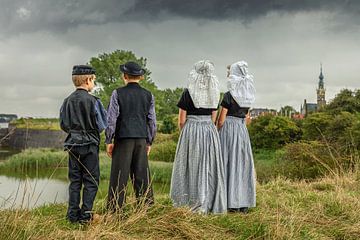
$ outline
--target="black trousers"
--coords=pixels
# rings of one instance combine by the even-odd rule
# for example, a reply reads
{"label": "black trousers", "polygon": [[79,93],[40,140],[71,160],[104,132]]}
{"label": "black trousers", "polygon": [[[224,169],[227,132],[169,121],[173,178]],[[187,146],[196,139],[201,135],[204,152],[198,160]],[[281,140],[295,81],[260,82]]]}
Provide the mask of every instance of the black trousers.
{"label": "black trousers", "polygon": [[143,202],[149,204],[153,203],[153,192],[150,183],[150,174],[147,156],[146,153],[146,139],[122,139],[116,142],[115,141],[112,157],[111,173],[108,196],[108,208],[113,211],[121,208],[125,201],[127,183],[130,175],[138,203]]}
{"label": "black trousers", "polygon": [[[69,190],[69,197],[67,217],[71,222],[90,220],[94,201],[98,190],[100,172],[99,167],[99,147],[91,143],[90,145],[78,147],[72,147],[68,149],[69,155],[69,165],[68,176],[70,181]],[[80,201],[80,193],[83,186],[82,197],[82,204],[81,208],[79,207]]]}

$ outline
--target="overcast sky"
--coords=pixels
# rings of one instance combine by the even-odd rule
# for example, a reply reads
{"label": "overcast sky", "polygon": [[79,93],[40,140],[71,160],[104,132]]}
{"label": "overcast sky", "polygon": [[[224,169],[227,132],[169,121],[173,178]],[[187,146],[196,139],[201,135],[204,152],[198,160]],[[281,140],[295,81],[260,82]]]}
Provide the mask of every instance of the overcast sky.
{"label": "overcast sky", "polygon": [[57,117],[62,100],[74,89],[71,80],[71,69],[74,64],[85,64],[90,58],[105,52],[109,53],[117,49],[131,50],[139,57],[147,57],[153,80],[159,88],[187,87],[187,75],[195,62],[204,58],[213,61],[221,84],[221,91],[226,91],[226,65],[243,59],[248,62],[249,70],[254,76],[257,93],[255,107],[279,108],[285,105],[291,105],[298,111],[305,97],[308,102],[316,102],[316,90],[320,67],[322,61],[327,100],[332,99],[342,88],[359,89],[360,47],[360,0],[250,0],[246,1],[206,0],[202,1],[142,0],[135,1],[97,0],[0,0],[0,113],[14,113],[22,116],[45,117]]}

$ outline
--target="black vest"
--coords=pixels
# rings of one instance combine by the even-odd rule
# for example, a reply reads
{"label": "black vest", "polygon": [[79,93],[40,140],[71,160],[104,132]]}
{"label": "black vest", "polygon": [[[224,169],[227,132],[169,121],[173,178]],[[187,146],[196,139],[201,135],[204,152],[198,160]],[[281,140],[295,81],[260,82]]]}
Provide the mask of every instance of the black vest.
{"label": "black vest", "polygon": [[147,128],[147,118],[150,108],[152,98],[152,94],[148,91],[136,83],[128,83],[125,87],[119,88],[117,90],[119,110],[119,116],[116,123],[115,139],[132,138],[147,138],[148,131]]}
{"label": "black vest", "polygon": [[94,143],[94,144],[98,145],[100,141],[100,136],[99,132],[97,128],[96,119],[95,106],[97,98],[91,95],[85,90],[81,89],[77,89],[76,91],[72,93],[69,97],[64,100],[62,112],[61,116],[62,120],[62,128],[67,130],[68,134],[64,145],[67,146],[85,145]]}

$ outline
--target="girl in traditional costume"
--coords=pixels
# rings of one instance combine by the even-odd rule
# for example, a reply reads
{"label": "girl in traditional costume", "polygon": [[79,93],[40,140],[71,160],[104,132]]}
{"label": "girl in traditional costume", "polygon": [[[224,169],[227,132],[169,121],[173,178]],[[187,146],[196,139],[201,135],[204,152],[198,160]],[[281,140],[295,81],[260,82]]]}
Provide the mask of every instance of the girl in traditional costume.
{"label": "girl in traditional costume", "polygon": [[231,65],[228,74],[228,80],[227,84],[228,90],[224,95],[221,105],[221,109],[217,125],[220,130],[219,132],[222,149],[222,155],[224,162],[227,185],[227,204],[229,211],[247,212],[249,207],[255,207],[256,203],[256,182],[255,171],[252,152],[248,131],[246,125],[246,116],[252,103],[255,101],[255,90],[253,82],[253,76],[248,73],[248,66],[246,62],[240,61]]}
{"label": "girl in traditional costume", "polygon": [[179,108],[179,126],[181,130],[175,156],[174,165],[172,174],[170,195],[175,207],[188,206],[195,212],[210,213],[223,213],[227,211],[226,188],[225,184],[224,165],[221,154],[220,143],[219,136],[214,123],[216,120],[216,112],[220,96],[218,79],[214,74],[214,67],[212,63],[206,60],[196,62],[193,69],[189,75],[189,86],[184,91],[180,100],[177,105]]}

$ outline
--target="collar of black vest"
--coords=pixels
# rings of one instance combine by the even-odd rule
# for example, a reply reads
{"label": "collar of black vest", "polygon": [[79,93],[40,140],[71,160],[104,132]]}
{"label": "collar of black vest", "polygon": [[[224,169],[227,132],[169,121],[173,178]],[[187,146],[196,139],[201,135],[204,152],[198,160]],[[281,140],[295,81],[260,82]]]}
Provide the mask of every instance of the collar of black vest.
{"label": "collar of black vest", "polygon": [[135,82],[129,82],[128,81],[127,86],[139,86],[139,83]]}

